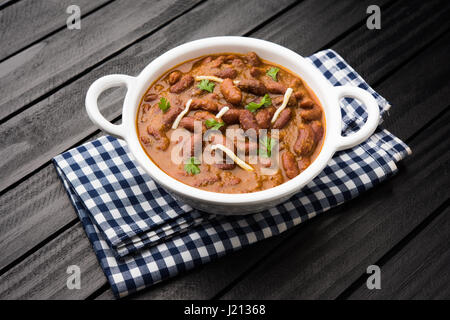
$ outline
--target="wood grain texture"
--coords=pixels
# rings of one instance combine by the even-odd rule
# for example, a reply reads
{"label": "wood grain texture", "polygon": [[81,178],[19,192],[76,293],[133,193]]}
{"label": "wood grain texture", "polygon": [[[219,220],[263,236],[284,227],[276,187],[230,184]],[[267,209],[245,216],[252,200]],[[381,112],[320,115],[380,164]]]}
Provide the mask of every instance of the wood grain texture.
{"label": "wood grain texture", "polygon": [[[0,61],[13,54],[19,51],[27,46],[66,25],[66,21],[69,16],[66,12],[67,7],[74,3],[70,0],[22,0],[11,5],[0,11]],[[80,7],[82,16],[104,4],[109,0],[77,0],[76,4]],[[8,1],[4,1],[4,3],[0,3],[0,7],[4,5]]]}
{"label": "wood grain texture", "polygon": [[380,266],[381,270],[381,290],[368,290],[365,284],[357,289],[354,293],[350,295],[349,299],[386,299],[390,300],[399,299],[450,299],[450,293],[450,208],[448,207],[420,233],[391,259],[387,263]]}
{"label": "wood grain texture", "polygon": [[[388,75],[428,46],[429,42],[448,31],[450,27],[450,7],[447,0],[438,0],[426,1],[414,0],[407,3],[401,1],[397,1],[390,7],[382,11],[382,30],[367,30],[366,25],[362,25],[356,32],[350,34],[332,46],[338,53],[345,57],[364,79],[371,84],[375,84]],[[395,93],[385,97],[397,97]],[[396,118],[392,116],[388,119]],[[425,70],[417,70],[420,72]]]}
{"label": "wood grain texture", "polygon": [[30,47],[16,55],[0,63],[0,120],[33,101],[50,92],[67,81],[106,59],[120,50],[142,37],[152,32],[191,8],[201,0],[194,0],[183,1],[179,0],[152,1],[142,0],[134,0],[132,5],[127,0],[118,0],[82,19],[82,25],[80,30],[70,30],[66,28],[46,39]]}
{"label": "wood grain texture", "polygon": [[[293,2],[292,0],[283,0],[276,3],[264,3],[264,5],[255,5],[256,2],[246,1],[234,1],[231,5],[228,1],[212,2],[207,2],[181,17],[149,37],[131,47],[115,57],[54,94],[0,125],[0,191],[50,160],[51,158],[94,132],[96,128],[88,118],[84,108],[85,94],[90,84],[103,75],[113,73],[123,73],[136,76],[148,63],[161,54],[171,48],[187,41],[214,35],[233,34],[244,34],[252,29]],[[102,113],[109,119],[113,119],[121,113],[121,101],[124,96],[116,96],[114,100],[99,101]],[[211,10],[217,10],[221,15],[210,15]],[[230,23],[230,17],[234,17],[237,21]]]}
{"label": "wood grain texture", "polygon": [[447,136],[450,132],[450,127],[444,124],[450,120],[450,112],[440,121],[435,123],[425,131],[420,133],[411,143],[413,155],[404,162],[398,175],[351,201],[317,218],[304,228],[300,227],[297,234],[283,243],[275,253],[268,257],[244,279],[224,295],[223,299],[234,299],[244,297],[248,299],[329,299],[336,298],[361,275],[365,273],[367,266],[373,264],[444,202],[448,199],[450,154]]}
{"label": "wood grain texture", "polygon": [[[87,298],[90,293],[105,283],[106,279],[94,254],[85,254],[92,251],[90,243],[84,232],[80,221],[76,226],[72,228],[67,232],[54,239],[40,250],[27,257],[24,261],[1,276],[0,277],[0,299],[80,299]],[[69,290],[66,285],[68,277],[67,268],[71,265],[76,265],[80,268],[81,274],[81,290]]]}

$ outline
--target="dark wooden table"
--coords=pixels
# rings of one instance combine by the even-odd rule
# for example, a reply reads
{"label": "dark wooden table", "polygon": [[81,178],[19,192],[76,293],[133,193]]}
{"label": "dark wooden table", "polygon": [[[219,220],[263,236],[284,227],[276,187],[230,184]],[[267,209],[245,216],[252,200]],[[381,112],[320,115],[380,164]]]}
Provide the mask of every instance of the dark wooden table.
{"label": "dark wooden table", "polygon": [[[169,49],[188,41],[214,35],[236,35],[256,37],[278,43],[306,56],[325,48],[334,48],[379,92],[394,105],[383,126],[411,145],[414,154],[402,162],[397,175],[354,200],[284,233],[169,280],[130,297],[134,299],[231,299],[235,298],[348,299],[450,298],[449,122],[450,68],[450,6],[448,1],[404,1],[376,0],[381,9],[381,30],[368,30],[366,8],[375,1],[290,0],[268,1],[244,0],[229,1],[171,0],[162,1],[126,0],[76,0],[82,14],[80,30],[66,28],[67,8],[73,0],[0,0],[0,299],[112,299],[112,293],[88,240],[51,162],[53,156],[102,135],[88,119],[84,107],[86,89],[98,77],[113,73],[136,75],[150,61]],[[111,90],[101,98],[102,113],[110,120],[120,121],[123,90]],[[366,268],[373,263],[381,268],[381,290],[368,290]],[[67,290],[67,268],[70,264],[81,267],[81,290]]]}

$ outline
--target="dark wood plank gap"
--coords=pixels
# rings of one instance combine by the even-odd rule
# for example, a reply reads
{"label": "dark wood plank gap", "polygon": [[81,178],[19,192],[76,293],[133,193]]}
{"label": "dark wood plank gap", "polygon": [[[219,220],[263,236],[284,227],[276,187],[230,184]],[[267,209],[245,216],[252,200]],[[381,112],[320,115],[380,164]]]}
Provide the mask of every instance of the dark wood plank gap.
{"label": "dark wood plank gap", "polygon": [[[363,20],[355,24],[346,32],[342,34],[320,48],[319,50],[325,50],[331,48],[345,38],[366,24],[366,19],[363,19]],[[384,4],[378,4],[380,8],[380,11],[383,12],[390,7],[396,3],[401,0],[395,0],[382,5]]]}
{"label": "dark wood plank gap", "polygon": [[[54,239],[46,246],[39,251],[27,257],[22,263],[24,267],[13,269],[0,277],[0,298],[5,300],[18,299],[84,299],[107,281],[99,265],[95,255],[87,255],[86,252],[92,251],[90,243],[84,232],[81,222],[78,222],[75,227],[71,228],[66,232]],[[69,290],[66,285],[68,275],[66,272],[69,265],[77,265],[81,271],[81,290]],[[43,274],[36,276],[36,270],[46,270]]]}
{"label": "dark wood plank gap", "polygon": [[[383,284],[386,284],[393,291],[393,284],[397,279],[393,278],[386,280],[384,276],[385,265],[391,265],[398,260],[398,256],[403,254],[401,253],[406,250],[422,239],[423,240],[424,236],[430,228],[434,228],[437,224],[441,225],[443,220],[448,220],[448,216],[444,219],[441,217],[446,215],[450,212],[449,209],[450,202],[447,198],[447,200],[404,238],[374,264],[381,268],[383,276]],[[392,297],[385,296],[384,285],[382,285],[383,291],[377,292],[370,294],[366,286],[365,285],[368,275],[364,274],[359,278],[337,297],[337,299],[353,299],[364,296],[381,296],[381,299],[391,299]],[[416,250],[416,254],[424,252],[422,250]],[[395,263],[397,269],[400,269],[398,263]],[[439,242],[444,243],[441,238]],[[447,238],[450,233],[448,231]],[[425,243],[430,244],[426,240]],[[411,260],[407,263],[411,264]],[[382,293],[381,295],[377,293]]]}
{"label": "dark wood plank gap", "polygon": [[[66,29],[14,56],[0,64],[0,124],[8,120],[37,103],[46,99],[63,87],[81,77],[96,67],[119,54],[131,46],[159,30],[171,22],[201,3],[201,0],[168,0],[156,2],[151,6],[144,0],[135,0],[132,7],[126,0],[118,0],[83,19],[83,25],[81,30],[70,30]],[[31,68],[33,72],[33,77],[29,76]],[[46,63],[51,60],[51,64]]]}
{"label": "dark wood plank gap", "polygon": [[[24,0],[9,6],[0,12],[0,43],[3,43],[0,47],[0,63],[14,55],[45,39],[66,27],[66,20],[69,15],[66,12],[66,8],[74,2],[69,0],[55,1],[46,1]],[[75,3],[81,8],[81,19],[115,0],[102,0],[98,1],[86,0],[82,0]]]}
{"label": "dark wood plank gap", "polygon": [[0,2],[0,10],[2,10],[11,5],[20,1],[21,0],[3,0],[1,1]]}

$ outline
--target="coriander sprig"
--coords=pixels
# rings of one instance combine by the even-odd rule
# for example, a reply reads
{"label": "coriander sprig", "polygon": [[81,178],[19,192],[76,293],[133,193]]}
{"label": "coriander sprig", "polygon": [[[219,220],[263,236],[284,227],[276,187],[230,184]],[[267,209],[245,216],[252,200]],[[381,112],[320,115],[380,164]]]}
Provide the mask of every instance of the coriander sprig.
{"label": "coriander sprig", "polygon": [[190,157],[184,167],[185,170],[188,174],[195,175],[200,173],[200,168],[197,166],[201,164],[200,163],[195,157]]}
{"label": "coriander sprig", "polygon": [[259,103],[251,102],[247,105],[244,107],[248,110],[252,112],[254,112],[263,106],[267,106],[271,104],[272,102],[270,96],[267,94],[266,93],[262,99],[261,99]]}
{"label": "coriander sprig", "polygon": [[205,120],[205,124],[207,128],[215,130],[219,130],[223,125],[224,127],[224,122],[220,122],[213,118],[212,118]]}
{"label": "coriander sprig", "polygon": [[210,81],[206,79],[203,79],[197,86],[199,89],[207,91],[211,93],[213,92],[215,85],[215,83]]}
{"label": "coriander sprig", "polygon": [[277,79],[277,73],[279,72],[279,68],[273,67],[272,67],[265,73],[269,76],[275,81],[279,81]]}
{"label": "coriander sprig", "polygon": [[170,107],[170,103],[165,97],[161,97],[160,102],[158,104],[160,109],[164,112],[166,112]]}
{"label": "coriander sprig", "polygon": [[266,158],[270,158],[271,156],[272,151],[276,143],[276,140],[271,138],[271,137],[264,136],[261,140],[260,142],[259,155]]}

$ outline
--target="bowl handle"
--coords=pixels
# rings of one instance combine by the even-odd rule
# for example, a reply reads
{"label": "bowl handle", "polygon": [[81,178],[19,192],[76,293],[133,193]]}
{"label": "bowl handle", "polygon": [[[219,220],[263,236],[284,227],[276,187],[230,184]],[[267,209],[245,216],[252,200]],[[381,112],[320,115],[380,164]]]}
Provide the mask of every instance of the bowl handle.
{"label": "bowl handle", "polygon": [[339,139],[337,149],[338,151],[346,149],[351,148],[361,143],[371,136],[377,127],[379,123],[380,119],[380,112],[378,104],[374,97],[368,92],[358,87],[352,86],[339,86],[334,88],[336,89],[339,101],[343,98],[348,97],[356,99],[360,101],[365,105],[368,116],[366,123],[355,133],[348,136],[341,136]]}
{"label": "bowl handle", "polygon": [[87,113],[90,119],[102,130],[113,136],[124,139],[126,135],[126,131],[124,125],[116,125],[107,120],[100,112],[97,102],[99,97],[102,92],[113,87],[126,86],[127,90],[134,82],[135,78],[130,76],[118,74],[111,74],[97,79],[89,88],[86,95],[85,104]]}

